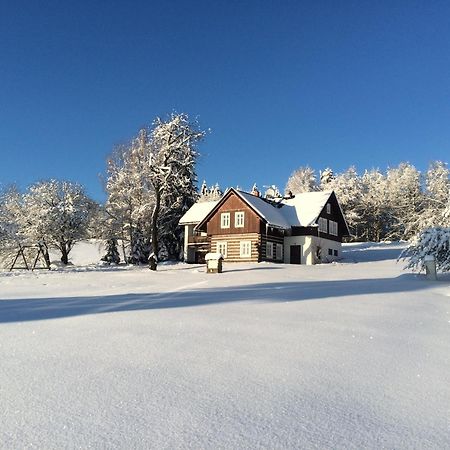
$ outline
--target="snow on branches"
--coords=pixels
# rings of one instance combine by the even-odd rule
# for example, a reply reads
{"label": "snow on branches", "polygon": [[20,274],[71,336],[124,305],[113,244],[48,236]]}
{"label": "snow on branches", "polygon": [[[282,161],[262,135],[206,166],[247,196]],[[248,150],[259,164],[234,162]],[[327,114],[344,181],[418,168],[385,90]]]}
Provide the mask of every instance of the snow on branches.
{"label": "snow on branches", "polygon": [[11,189],[2,194],[0,201],[0,239],[2,243],[2,253],[7,253],[7,249],[15,248],[19,245],[32,245],[41,244],[45,250],[45,257],[49,262],[48,247],[58,248],[61,253],[61,260],[64,264],[68,264],[68,256],[75,242],[88,237],[88,230],[90,221],[98,206],[87,197],[80,185],[66,181],[50,180],[36,183],[28,187],[27,191],[23,194],[15,189]]}
{"label": "snow on branches", "polygon": [[435,258],[437,270],[444,272],[450,271],[450,228],[438,227],[433,228],[428,228],[419,233],[413,240],[407,249],[403,251],[399,259],[407,259],[408,262],[404,269],[423,270],[425,266],[425,257],[432,256]]}
{"label": "snow on branches", "polygon": [[105,208],[107,214],[106,239],[117,238],[129,243],[130,251],[129,262],[136,264],[147,262],[151,250],[160,258],[178,259],[181,249],[181,231],[178,227],[178,220],[197,199],[195,166],[198,155],[197,144],[203,137],[205,133],[199,129],[197,122],[191,122],[186,114],[173,114],[166,119],[157,118],[150,129],[141,129],[137,137],[132,140],[130,144],[122,146],[115,150],[108,163],[108,177],[106,185],[108,196]]}

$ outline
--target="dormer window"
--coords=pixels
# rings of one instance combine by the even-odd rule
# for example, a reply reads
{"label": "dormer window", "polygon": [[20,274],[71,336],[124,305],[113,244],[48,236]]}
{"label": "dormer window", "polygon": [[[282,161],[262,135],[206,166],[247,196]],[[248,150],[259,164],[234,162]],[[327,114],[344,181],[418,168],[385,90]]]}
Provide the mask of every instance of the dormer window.
{"label": "dormer window", "polygon": [[331,206],[328,202],[326,205],[326,212],[327,214],[331,214]]}
{"label": "dormer window", "polygon": [[235,215],[235,227],[238,228],[244,227],[244,212],[236,212]]}
{"label": "dormer window", "polygon": [[221,213],[221,228],[230,228],[230,213]]}

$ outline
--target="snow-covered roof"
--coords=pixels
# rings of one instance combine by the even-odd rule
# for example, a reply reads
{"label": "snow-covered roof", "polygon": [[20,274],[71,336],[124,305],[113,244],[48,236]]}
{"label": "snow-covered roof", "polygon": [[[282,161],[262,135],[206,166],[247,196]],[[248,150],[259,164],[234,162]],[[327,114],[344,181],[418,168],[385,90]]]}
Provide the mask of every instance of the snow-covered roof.
{"label": "snow-covered roof", "polygon": [[[232,189],[244,201],[263,219],[271,226],[284,229],[288,229],[293,226],[301,226],[305,227],[314,225],[317,219],[333,191],[325,191],[301,193],[290,199],[281,198],[270,202],[249,193]],[[184,224],[200,223],[212,212],[214,208],[221,200],[216,201],[204,202],[194,204],[181,219],[179,223]]]}
{"label": "snow-covered roof", "polygon": [[268,224],[277,227],[285,229],[289,228],[291,226],[282,213],[281,214],[282,209],[272,205],[260,197],[244,192],[240,191],[236,191],[259,215],[261,218],[265,219]]}
{"label": "snow-covered roof", "polygon": [[190,224],[194,224],[198,223],[206,217],[212,210],[217,204],[219,200],[214,201],[200,202],[195,203],[182,217],[179,222],[180,225]]}
{"label": "snow-covered roof", "polygon": [[305,227],[314,225],[318,217],[333,191],[320,191],[318,192],[308,192],[297,194],[292,199],[284,199],[279,203],[284,204],[280,210],[287,222],[292,226],[303,226]]}

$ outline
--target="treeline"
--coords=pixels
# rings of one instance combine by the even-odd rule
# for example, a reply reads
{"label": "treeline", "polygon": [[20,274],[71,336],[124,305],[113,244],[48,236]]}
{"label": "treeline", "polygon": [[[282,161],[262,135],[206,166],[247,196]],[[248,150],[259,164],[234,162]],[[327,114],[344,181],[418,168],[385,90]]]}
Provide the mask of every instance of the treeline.
{"label": "treeline", "polygon": [[340,202],[352,233],[352,240],[371,241],[409,239],[427,227],[450,226],[450,201],[449,197],[450,187],[450,172],[447,164],[441,161],[433,161],[426,172],[422,173],[409,163],[402,163],[383,172],[378,169],[365,170],[361,175],[353,166],[341,173],[336,174],[329,168],[319,172],[319,177],[311,167],[302,167],[293,172],[286,185],[286,189],[294,193],[318,190],[334,190]]}
{"label": "treeline", "polygon": [[[104,205],[98,204],[87,196],[82,186],[72,182],[52,180],[35,183],[22,192],[13,186],[0,192],[0,259],[10,262],[19,247],[41,245],[45,259],[50,262],[49,249],[59,249],[63,264],[68,264],[70,251],[76,242],[88,238],[102,239],[108,243],[104,261],[117,263],[121,258],[132,264],[145,264],[150,262],[153,269],[158,259],[181,259],[183,247],[182,231],[177,222],[199,197],[195,169],[198,156],[197,146],[206,133],[185,114],[173,114],[164,120],[157,118],[151,126],[143,128],[127,143],[116,147],[107,161],[105,184],[107,199]],[[449,172],[446,162],[434,161],[425,173],[420,173],[412,164],[404,163],[383,172],[377,169],[367,170],[360,174],[352,167],[337,175],[329,168],[318,173],[309,167],[302,167],[293,172],[286,185],[286,190],[296,193],[318,190],[335,190],[352,232],[352,239],[374,241],[408,239],[429,227],[450,227]],[[208,190],[205,183],[201,188],[200,200],[219,198],[221,193],[217,185]]]}
{"label": "treeline", "polygon": [[119,254],[117,247],[119,241],[128,262],[134,264],[147,263],[150,258],[153,262],[152,268],[156,268],[155,262],[159,258],[179,259],[182,253],[182,233],[178,226],[178,220],[197,199],[195,166],[198,155],[197,144],[204,136],[197,123],[189,120],[187,114],[173,114],[165,120],[157,118],[150,127],[142,128],[136,137],[126,144],[117,147],[108,160],[106,182],[107,199],[104,205],[99,205],[87,196],[80,185],[65,181],[52,180],[35,183],[22,192],[14,187],[7,188],[0,194],[0,253],[7,261],[22,246],[40,244],[44,250],[45,258],[49,263],[49,248],[60,250],[62,263],[67,265],[70,252],[76,242],[88,238],[100,238],[108,242],[108,248],[104,260],[108,262],[118,262]]}

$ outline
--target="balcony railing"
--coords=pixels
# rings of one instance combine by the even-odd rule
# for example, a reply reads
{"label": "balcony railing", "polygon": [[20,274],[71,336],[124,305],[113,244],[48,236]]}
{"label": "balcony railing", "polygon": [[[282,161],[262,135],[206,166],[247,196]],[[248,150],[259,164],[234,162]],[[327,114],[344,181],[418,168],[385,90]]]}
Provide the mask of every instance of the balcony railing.
{"label": "balcony railing", "polygon": [[193,243],[197,244],[208,243],[209,241],[209,240],[208,236],[205,236],[195,235],[193,236],[189,236],[188,241],[188,243]]}

